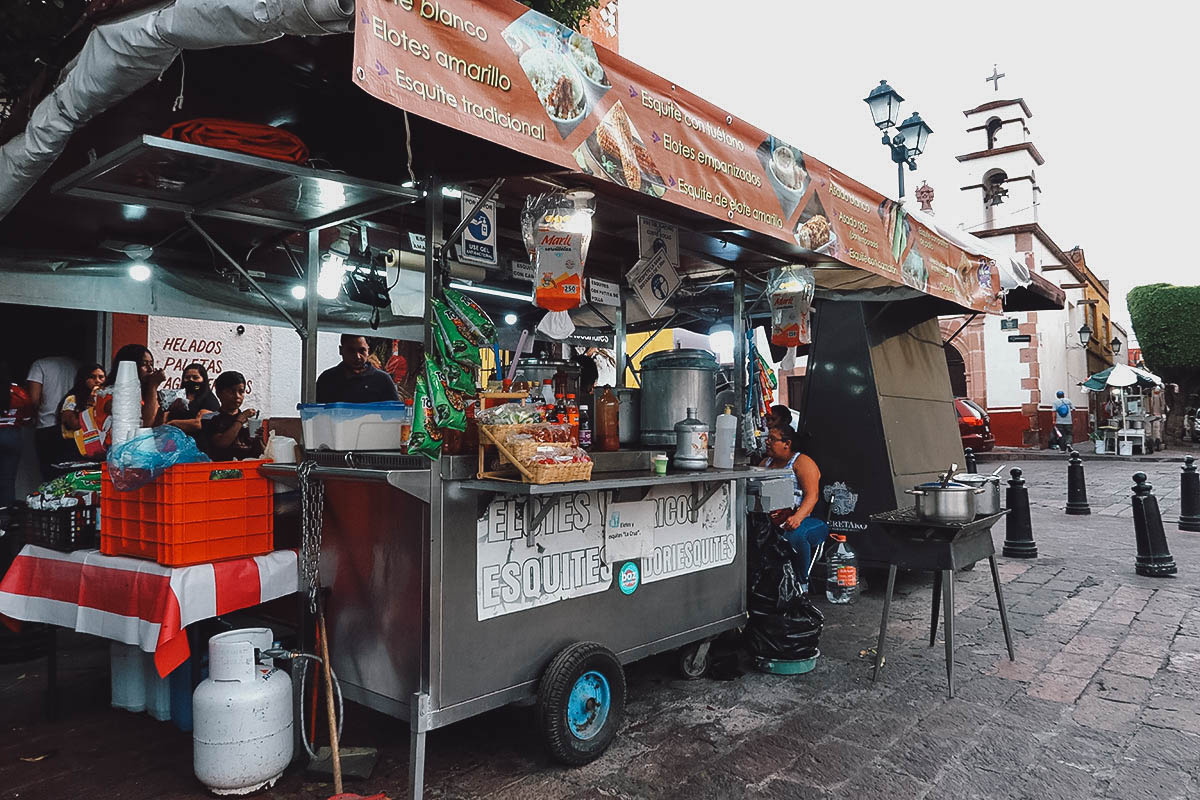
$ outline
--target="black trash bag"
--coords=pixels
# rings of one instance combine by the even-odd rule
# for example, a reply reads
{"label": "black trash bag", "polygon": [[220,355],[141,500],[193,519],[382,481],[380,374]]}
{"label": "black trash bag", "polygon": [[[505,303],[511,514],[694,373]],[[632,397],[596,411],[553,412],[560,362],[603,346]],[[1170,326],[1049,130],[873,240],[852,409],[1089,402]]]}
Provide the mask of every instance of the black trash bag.
{"label": "black trash bag", "polygon": [[752,653],[758,657],[780,660],[799,660],[814,657],[824,621],[823,615],[800,590],[790,559],[785,559],[774,569],[764,568],[751,588],[749,598],[749,619],[746,629],[746,643]]}

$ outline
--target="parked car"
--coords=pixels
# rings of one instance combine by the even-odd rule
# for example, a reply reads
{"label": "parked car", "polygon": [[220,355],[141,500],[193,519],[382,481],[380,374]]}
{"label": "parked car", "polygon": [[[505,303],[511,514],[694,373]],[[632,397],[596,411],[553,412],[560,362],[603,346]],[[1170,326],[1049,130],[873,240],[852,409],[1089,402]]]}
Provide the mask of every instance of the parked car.
{"label": "parked car", "polygon": [[990,417],[982,407],[973,401],[965,398],[955,398],[954,405],[956,410],[963,449],[970,447],[976,452],[991,451],[995,444],[995,438],[990,427]]}

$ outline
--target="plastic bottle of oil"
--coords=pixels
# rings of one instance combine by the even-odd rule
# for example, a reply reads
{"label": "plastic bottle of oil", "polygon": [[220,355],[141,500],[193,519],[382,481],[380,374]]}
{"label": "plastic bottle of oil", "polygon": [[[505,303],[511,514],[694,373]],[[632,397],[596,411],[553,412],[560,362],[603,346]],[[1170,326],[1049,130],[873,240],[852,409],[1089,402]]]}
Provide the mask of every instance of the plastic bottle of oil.
{"label": "plastic bottle of oil", "polygon": [[826,581],[826,600],[832,604],[850,604],[857,597],[859,588],[858,581],[857,556],[848,543],[844,534],[833,534],[832,537],[837,544],[836,548],[831,549],[826,557],[827,576]]}

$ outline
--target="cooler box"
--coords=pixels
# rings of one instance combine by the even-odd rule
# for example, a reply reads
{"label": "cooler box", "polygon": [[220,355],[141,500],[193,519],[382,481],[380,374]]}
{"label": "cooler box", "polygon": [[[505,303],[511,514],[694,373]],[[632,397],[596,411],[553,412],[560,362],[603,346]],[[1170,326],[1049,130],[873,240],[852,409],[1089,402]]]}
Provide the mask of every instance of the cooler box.
{"label": "cooler box", "polygon": [[361,403],[298,404],[303,429],[304,447],[311,450],[326,449],[342,451],[355,450],[400,450],[403,446],[403,423],[407,415],[405,403],[390,401],[389,402]]}
{"label": "cooler box", "polygon": [[151,483],[127,493],[114,488],[106,464],[102,471],[100,551],[107,555],[131,556],[153,560],[165,566],[178,567],[226,559],[264,554],[273,551],[273,492],[271,482],[259,469],[264,460],[176,464]]}

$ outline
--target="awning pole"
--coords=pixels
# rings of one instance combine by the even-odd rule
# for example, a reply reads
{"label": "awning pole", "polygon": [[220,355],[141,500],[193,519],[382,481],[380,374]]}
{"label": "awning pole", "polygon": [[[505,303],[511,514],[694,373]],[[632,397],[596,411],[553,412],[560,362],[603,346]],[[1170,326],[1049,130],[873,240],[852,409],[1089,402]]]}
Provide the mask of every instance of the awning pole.
{"label": "awning pole", "polygon": [[617,367],[616,388],[625,388],[626,377],[626,294],[622,288],[618,286],[618,303],[614,315],[614,359]]}
{"label": "awning pole", "polygon": [[427,182],[426,204],[425,257],[425,317],[424,354],[430,358],[435,351],[432,329],[434,322],[431,300],[441,293],[443,281],[441,269],[442,253],[445,246],[441,241],[443,203],[440,184],[432,176]]}
{"label": "awning pole", "polygon": [[318,318],[319,304],[318,282],[320,267],[319,230],[309,230],[306,235],[305,256],[305,299],[304,310],[305,324],[303,330],[299,331],[302,349],[301,358],[302,379],[301,388],[301,402],[311,403],[316,401],[315,388],[317,373]]}
{"label": "awning pole", "polygon": [[[734,387],[737,406],[735,413],[738,419],[738,432],[742,431],[744,412],[746,405],[747,372],[749,367],[747,360],[746,322],[744,313],[745,287],[744,274],[739,273],[734,277],[732,323],[734,342],[733,363]],[[736,435],[735,457],[745,454],[742,435]]]}
{"label": "awning pole", "polygon": [[303,335],[303,329],[295,320],[288,311],[269,295],[249,273],[243,268],[241,264],[224,250],[190,215],[185,215],[186,222],[200,234],[202,238],[240,274],[258,294],[262,296],[297,332]]}
{"label": "awning pole", "polygon": [[979,312],[973,312],[963,324],[947,339],[943,343],[943,347],[949,346],[979,314]]}

